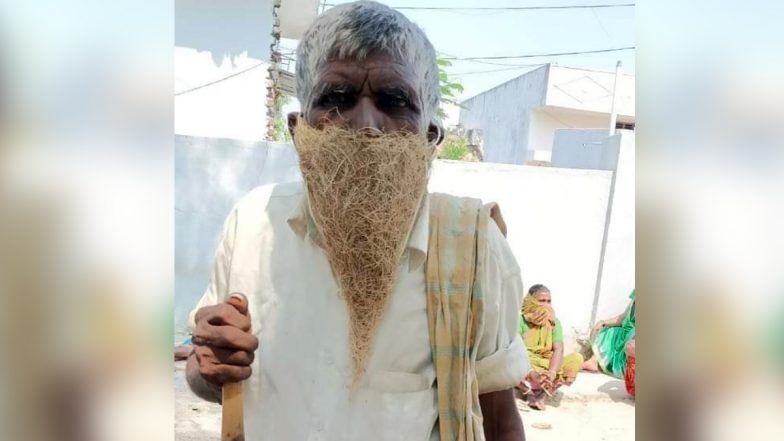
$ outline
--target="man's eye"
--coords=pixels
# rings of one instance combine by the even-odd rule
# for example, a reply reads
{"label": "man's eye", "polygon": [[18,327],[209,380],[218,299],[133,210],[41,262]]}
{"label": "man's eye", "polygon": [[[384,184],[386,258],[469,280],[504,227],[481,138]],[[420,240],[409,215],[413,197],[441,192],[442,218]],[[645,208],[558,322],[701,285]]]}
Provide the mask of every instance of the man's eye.
{"label": "man's eye", "polygon": [[319,101],[319,105],[332,106],[342,106],[350,103],[352,98],[348,93],[340,92],[334,92],[324,95]]}
{"label": "man's eye", "polygon": [[389,108],[404,108],[409,107],[409,101],[404,97],[397,96],[391,95],[387,95],[382,97],[381,97],[380,101],[382,106]]}

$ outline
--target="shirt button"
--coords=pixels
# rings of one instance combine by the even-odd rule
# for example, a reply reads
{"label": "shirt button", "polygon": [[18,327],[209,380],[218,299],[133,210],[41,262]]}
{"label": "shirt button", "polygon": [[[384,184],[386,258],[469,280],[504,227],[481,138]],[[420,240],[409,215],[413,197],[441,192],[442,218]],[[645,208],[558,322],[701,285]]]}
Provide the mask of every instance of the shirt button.
{"label": "shirt button", "polygon": [[327,353],[324,358],[325,360],[326,365],[328,365],[330,366],[334,364],[334,358],[330,355],[332,354]]}
{"label": "shirt button", "polygon": [[316,421],[315,426],[316,431],[320,432],[324,430],[324,426],[322,421],[321,420],[317,420],[319,421]]}

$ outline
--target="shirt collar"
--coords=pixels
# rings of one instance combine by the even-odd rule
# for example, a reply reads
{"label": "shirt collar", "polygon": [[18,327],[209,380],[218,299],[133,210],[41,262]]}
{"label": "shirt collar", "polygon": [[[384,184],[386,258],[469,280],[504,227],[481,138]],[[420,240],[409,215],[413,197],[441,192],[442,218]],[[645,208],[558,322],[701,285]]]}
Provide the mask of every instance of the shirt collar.
{"label": "shirt collar", "polygon": [[[408,256],[409,268],[410,273],[424,264],[427,255],[429,218],[429,196],[426,194],[407,242],[406,252]],[[288,217],[287,222],[290,227],[300,238],[304,239],[307,237],[317,245],[320,246],[319,234],[308,208],[307,194],[304,191],[300,203],[296,205]]]}

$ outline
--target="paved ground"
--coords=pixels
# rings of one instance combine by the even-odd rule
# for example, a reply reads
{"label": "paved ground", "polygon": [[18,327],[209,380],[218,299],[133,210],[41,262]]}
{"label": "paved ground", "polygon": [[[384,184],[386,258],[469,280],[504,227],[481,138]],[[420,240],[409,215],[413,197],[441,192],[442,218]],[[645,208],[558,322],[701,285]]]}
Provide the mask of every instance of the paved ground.
{"label": "paved ground", "polygon": [[[517,402],[525,427],[527,441],[573,440],[586,441],[633,441],[635,436],[635,411],[634,402],[627,397],[622,381],[600,374],[581,373],[573,386],[562,388],[548,404],[545,411],[530,410],[521,400]],[[220,439],[220,406],[202,401],[194,396],[187,387],[184,376],[184,362],[176,362],[175,369],[176,403],[175,414],[175,432],[177,441],[216,441]]]}

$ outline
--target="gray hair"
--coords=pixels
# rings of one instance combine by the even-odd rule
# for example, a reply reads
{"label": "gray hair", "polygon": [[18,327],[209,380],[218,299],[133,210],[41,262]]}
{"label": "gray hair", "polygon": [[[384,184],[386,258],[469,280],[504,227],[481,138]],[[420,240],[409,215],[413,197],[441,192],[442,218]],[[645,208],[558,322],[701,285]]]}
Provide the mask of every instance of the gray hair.
{"label": "gray hair", "polygon": [[305,33],[297,48],[296,83],[297,93],[303,112],[310,109],[315,77],[320,67],[329,60],[361,59],[378,52],[389,54],[412,63],[416,74],[421,80],[421,88],[418,92],[422,105],[423,115],[428,123],[437,123],[440,98],[440,89],[435,50],[422,29],[413,23],[401,13],[385,5],[371,1],[360,1],[338,5],[326,11],[316,19]]}

